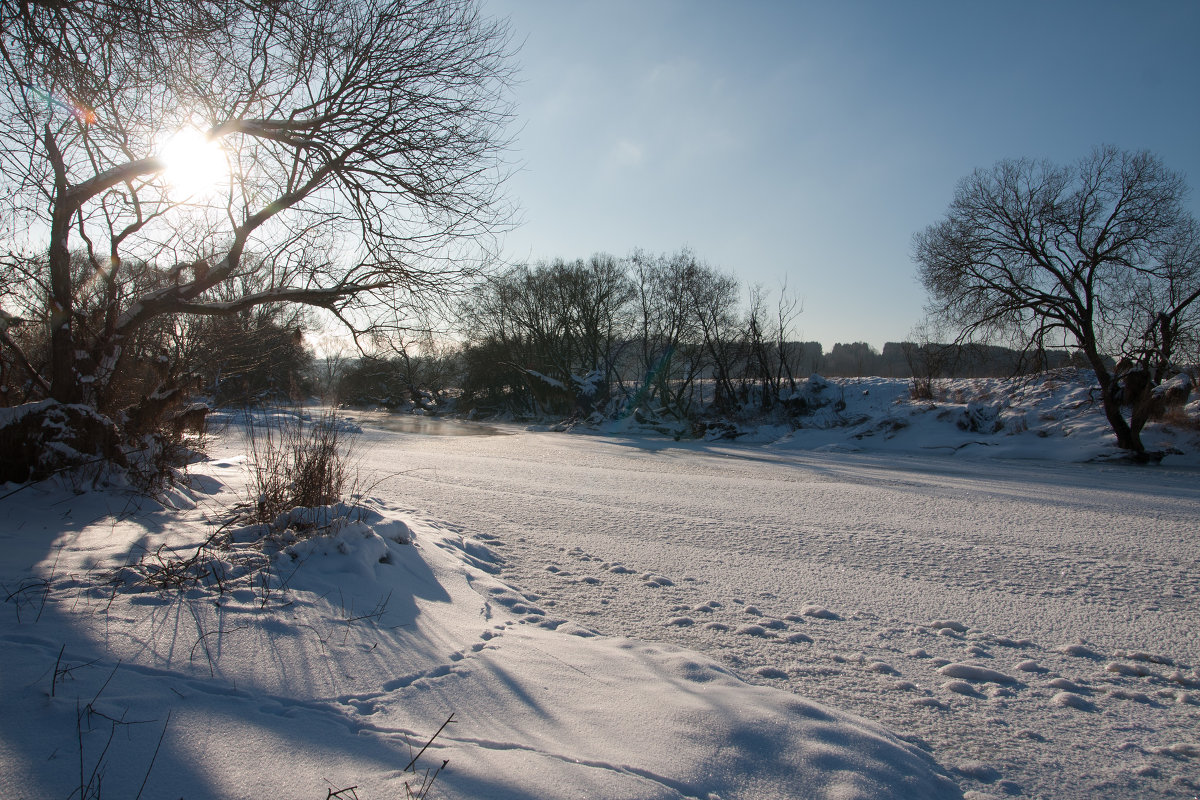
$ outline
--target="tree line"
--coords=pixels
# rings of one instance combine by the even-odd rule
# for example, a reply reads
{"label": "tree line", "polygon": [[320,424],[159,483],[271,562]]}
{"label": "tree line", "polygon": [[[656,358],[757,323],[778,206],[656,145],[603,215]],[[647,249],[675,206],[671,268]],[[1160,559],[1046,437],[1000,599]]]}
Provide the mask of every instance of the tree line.
{"label": "tree line", "polygon": [[321,361],[328,398],[355,405],[434,410],[452,406],[459,412],[545,416],[641,414],[687,420],[708,416],[756,415],[793,408],[799,387],[810,375],[916,378],[1007,376],[1083,363],[1078,355],[1060,349],[1031,354],[996,345],[889,342],[879,351],[865,342],[837,343],[827,352],[818,341],[797,341],[794,326],[802,311],[798,300],[783,288],[775,297],[760,287],[744,287],[734,278],[685,249],[669,254],[594,255],[585,259],[555,259],[514,266],[477,284],[457,305],[456,340],[438,345],[430,335],[354,360],[340,355]]}

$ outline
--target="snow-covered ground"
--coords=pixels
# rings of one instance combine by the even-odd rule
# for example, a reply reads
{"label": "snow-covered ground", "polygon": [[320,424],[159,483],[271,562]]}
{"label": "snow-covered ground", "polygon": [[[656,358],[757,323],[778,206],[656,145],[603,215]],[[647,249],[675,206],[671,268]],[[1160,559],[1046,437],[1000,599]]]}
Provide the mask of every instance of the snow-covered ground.
{"label": "snow-covered ground", "polygon": [[[351,786],[361,799],[418,794],[421,774],[449,759],[429,797],[830,797],[1193,798],[1200,792],[1200,543],[1195,431],[1186,424],[1147,432],[1149,445],[1180,450],[1155,467],[1078,460],[1112,453],[1084,389],[1062,380],[1026,386],[953,383],[937,405],[898,403],[899,381],[861,381],[820,389],[840,393],[844,428],[823,424],[793,433],[763,427],[738,441],[676,442],[619,423],[598,435],[566,435],[499,426],[499,435],[451,437],[386,432],[382,415],[361,414],[363,467],[375,480],[362,515],[334,537],[299,543],[276,559],[273,582],[256,571],[180,594],[149,592],[123,564],[189,557],[215,529],[208,523],[241,497],[244,457],[234,432],[214,440],[211,461],[195,467],[193,487],[170,496],[174,509],[98,491],[74,495],[65,484],[39,484],[0,500],[3,596],[0,620],[0,797],[67,797],[102,780],[105,797],[140,797],[315,797]],[[409,773],[407,763],[452,713],[453,719]],[[255,554],[233,552],[227,575]]]}

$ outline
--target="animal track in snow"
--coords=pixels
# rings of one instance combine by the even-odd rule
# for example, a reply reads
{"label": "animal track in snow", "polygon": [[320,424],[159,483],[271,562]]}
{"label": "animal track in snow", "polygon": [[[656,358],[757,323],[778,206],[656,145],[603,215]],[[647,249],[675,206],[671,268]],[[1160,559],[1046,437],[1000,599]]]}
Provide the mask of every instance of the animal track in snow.
{"label": "animal track in snow", "polygon": [[1076,643],[1072,644],[1068,644],[1057,647],[1054,651],[1070,656],[1098,660],[1102,660],[1102,655],[1089,647],[1082,643]]}
{"label": "animal track in snow", "polygon": [[755,673],[761,677],[772,679],[788,679],[788,673],[781,669],[768,666],[763,666],[754,671]]}
{"label": "animal track in snow", "polygon": [[1080,695],[1067,691],[1059,691],[1050,701],[1052,705],[1065,708],[1071,708],[1083,711],[1091,711],[1095,710],[1095,706],[1092,702]]}
{"label": "animal track in snow", "polygon": [[829,620],[842,620],[841,616],[822,606],[816,605],[805,605],[800,612],[803,616]]}
{"label": "animal track in snow", "polygon": [[733,631],[737,634],[753,636],[766,638],[771,636],[767,629],[760,625],[755,624],[741,625]]}
{"label": "animal track in snow", "polygon": [[973,697],[984,697],[974,686],[963,680],[952,680],[942,684],[942,688],[948,691],[958,694]]}
{"label": "animal track in snow", "polygon": [[948,677],[983,683],[988,682],[1006,684],[1016,683],[1015,679],[1008,675],[992,669],[973,664],[960,662],[943,665],[938,669],[939,673]]}

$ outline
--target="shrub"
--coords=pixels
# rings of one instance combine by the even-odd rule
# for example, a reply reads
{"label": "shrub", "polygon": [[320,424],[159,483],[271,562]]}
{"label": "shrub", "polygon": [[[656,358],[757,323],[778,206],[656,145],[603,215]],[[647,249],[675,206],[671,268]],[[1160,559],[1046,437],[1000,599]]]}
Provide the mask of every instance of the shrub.
{"label": "shrub", "polygon": [[353,434],[335,413],[328,411],[307,426],[297,413],[278,413],[267,415],[266,422],[256,421],[248,414],[246,433],[252,472],[250,489],[252,510],[249,515],[254,522],[271,522],[281,513],[297,507],[308,508],[335,504],[357,481]]}

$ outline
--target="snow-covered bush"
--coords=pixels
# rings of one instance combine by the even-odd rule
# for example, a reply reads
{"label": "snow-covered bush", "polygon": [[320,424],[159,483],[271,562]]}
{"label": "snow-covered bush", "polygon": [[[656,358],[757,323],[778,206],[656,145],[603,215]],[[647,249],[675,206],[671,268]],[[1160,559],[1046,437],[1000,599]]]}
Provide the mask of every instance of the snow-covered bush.
{"label": "snow-covered bush", "polygon": [[1001,429],[1004,424],[1000,417],[1002,405],[971,401],[956,424],[961,430],[987,434],[995,433]]}

